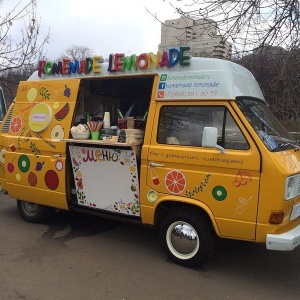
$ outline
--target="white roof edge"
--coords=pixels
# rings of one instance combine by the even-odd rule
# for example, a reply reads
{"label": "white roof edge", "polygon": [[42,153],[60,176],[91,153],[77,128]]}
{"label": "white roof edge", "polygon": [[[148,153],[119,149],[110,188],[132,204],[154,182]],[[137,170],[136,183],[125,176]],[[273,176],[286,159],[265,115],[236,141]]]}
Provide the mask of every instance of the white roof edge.
{"label": "white roof edge", "polygon": [[[28,79],[30,81],[67,79],[76,78],[81,79],[96,78],[115,77],[127,75],[136,75],[167,74],[169,78],[176,76],[190,78],[199,74],[204,74],[202,75],[208,74],[206,82],[219,82],[219,90],[218,97],[210,97],[213,98],[220,98],[224,97],[229,98],[234,98],[238,96],[250,96],[264,100],[264,98],[260,88],[252,73],[247,69],[242,66],[230,61],[214,58],[207,58],[193,57],[189,59],[190,64],[187,66],[182,66],[178,64],[170,68],[165,67],[161,68],[129,70],[114,72],[109,72],[108,69],[109,64],[106,62],[101,64],[101,73],[79,74],[61,75],[63,74],[53,75],[47,75],[43,74],[40,78],[37,71],[32,74]],[[173,86],[180,81],[169,81]],[[183,79],[179,82],[181,83],[188,82]],[[203,84],[203,79],[199,85]],[[173,99],[174,97],[169,98]]]}

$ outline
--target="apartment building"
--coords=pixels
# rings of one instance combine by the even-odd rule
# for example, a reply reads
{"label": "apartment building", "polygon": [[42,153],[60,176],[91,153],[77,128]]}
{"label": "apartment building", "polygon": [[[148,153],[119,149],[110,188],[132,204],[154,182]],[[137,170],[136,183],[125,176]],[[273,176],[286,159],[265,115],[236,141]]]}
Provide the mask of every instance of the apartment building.
{"label": "apartment building", "polygon": [[161,42],[158,50],[163,51],[173,47],[177,47],[187,45],[191,47],[190,55],[194,56],[211,57],[227,59],[231,59],[232,45],[221,36],[217,34],[217,22],[210,19],[193,20],[182,17],[178,19],[166,20],[161,26]]}

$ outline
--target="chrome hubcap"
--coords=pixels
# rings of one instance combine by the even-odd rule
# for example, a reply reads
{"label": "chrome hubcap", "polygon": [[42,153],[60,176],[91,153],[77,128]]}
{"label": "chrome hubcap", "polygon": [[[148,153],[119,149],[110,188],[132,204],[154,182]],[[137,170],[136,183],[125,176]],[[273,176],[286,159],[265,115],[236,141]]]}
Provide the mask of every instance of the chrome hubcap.
{"label": "chrome hubcap", "polygon": [[34,216],[38,211],[38,209],[39,205],[34,203],[27,202],[23,202],[22,204],[24,212],[29,216]]}
{"label": "chrome hubcap", "polygon": [[194,256],[197,252],[199,248],[200,243],[198,235],[195,229],[189,224],[181,221],[176,222],[172,223],[167,232],[167,243],[172,254],[177,257],[181,259],[188,259]]}

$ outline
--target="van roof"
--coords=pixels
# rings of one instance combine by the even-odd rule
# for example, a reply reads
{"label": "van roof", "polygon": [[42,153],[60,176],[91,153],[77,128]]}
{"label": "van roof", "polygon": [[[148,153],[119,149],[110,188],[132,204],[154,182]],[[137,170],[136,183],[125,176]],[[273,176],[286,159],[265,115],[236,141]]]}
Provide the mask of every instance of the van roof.
{"label": "van roof", "polygon": [[77,74],[69,74],[47,75],[43,74],[39,78],[37,70],[29,77],[28,81],[52,80],[72,78],[86,79],[91,78],[104,78],[128,75],[128,76],[151,75],[160,75],[157,90],[157,100],[180,99],[197,99],[201,98],[220,99],[234,99],[239,96],[248,96],[265,100],[258,84],[251,72],[242,66],[232,62],[220,59],[193,57],[189,59],[189,65],[184,66],[177,64],[171,68],[157,68],[147,69],[127,70],[120,72],[108,72],[108,62],[101,63],[101,73]]}

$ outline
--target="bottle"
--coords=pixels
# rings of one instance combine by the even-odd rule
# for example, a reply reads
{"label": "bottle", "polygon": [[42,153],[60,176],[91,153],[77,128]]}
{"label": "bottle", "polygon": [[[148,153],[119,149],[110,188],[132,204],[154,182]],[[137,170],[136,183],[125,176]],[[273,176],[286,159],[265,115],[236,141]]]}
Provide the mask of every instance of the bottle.
{"label": "bottle", "polygon": [[102,104],[101,104],[98,110],[97,111],[97,112],[94,118],[95,121],[103,121],[104,117],[104,108]]}
{"label": "bottle", "polygon": [[86,112],[86,120],[87,122],[91,120],[91,118],[89,112]]}
{"label": "bottle", "polygon": [[102,121],[103,121],[104,115],[104,108],[102,104],[101,104],[99,108],[99,117],[101,120]]}

